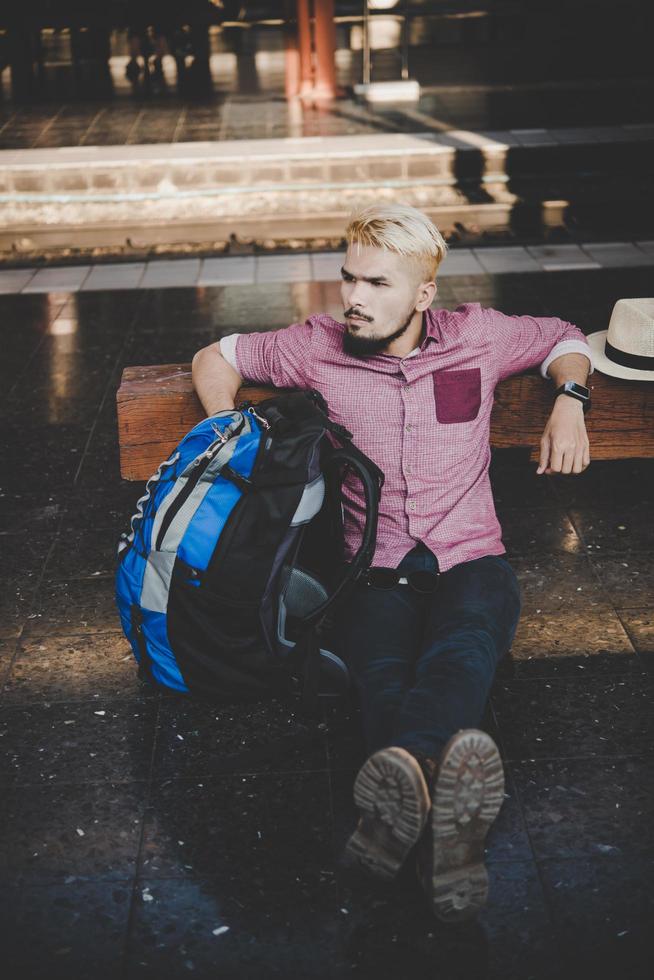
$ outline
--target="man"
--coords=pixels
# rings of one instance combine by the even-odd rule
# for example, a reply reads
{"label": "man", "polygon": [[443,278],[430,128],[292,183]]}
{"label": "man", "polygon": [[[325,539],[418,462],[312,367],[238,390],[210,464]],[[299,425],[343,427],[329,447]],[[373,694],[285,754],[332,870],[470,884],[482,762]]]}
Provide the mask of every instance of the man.
{"label": "man", "polygon": [[[355,443],[385,471],[373,565],[338,614],[338,651],[349,667],[360,696],[368,758],[355,779],[354,796],[362,816],[346,847],[346,856],[381,878],[393,878],[414,847],[419,875],[436,915],[445,921],[470,917],[485,903],[489,884],[483,861],[484,839],[503,802],[504,777],[498,749],[479,727],[498,660],[510,649],[520,614],[520,593],[515,574],[505,558],[489,480],[489,423],[495,385],[502,379],[535,366],[559,388],[570,381],[584,387],[592,363],[583,333],[560,319],[510,316],[469,303],[452,312],[431,306],[437,291],[435,275],[447,249],[441,234],[423,214],[408,206],[384,204],[365,207],[352,216],[345,233],[348,247],[342,270],[343,324],[324,314],[277,331],[232,335],[196,353],[192,379],[208,414],[231,409],[243,378],[282,387],[317,388],[326,399],[332,418],[352,431]],[[540,445],[539,473],[581,473],[590,463],[582,400],[557,394]],[[358,488],[346,485],[344,513],[347,560],[355,553],[365,515]]]}

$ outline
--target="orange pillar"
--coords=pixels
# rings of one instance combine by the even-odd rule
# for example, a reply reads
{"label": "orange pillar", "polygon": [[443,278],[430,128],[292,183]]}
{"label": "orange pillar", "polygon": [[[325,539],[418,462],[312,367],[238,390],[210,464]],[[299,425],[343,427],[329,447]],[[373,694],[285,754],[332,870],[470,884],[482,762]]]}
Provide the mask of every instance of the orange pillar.
{"label": "orange pillar", "polygon": [[284,15],[285,23],[284,27],[285,39],[285,95],[288,100],[299,96],[301,79],[297,24],[294,15],[295,3],[291,0],[284,0]]}
{"label": "orange pillar", "polygon": [[297,0],[297,17],[300,72],[300,95],[311,95],[313,88],[313,68],[311,26],[309,0]]}
{"label": "orange pillar", "polygon": [[336,92],[335,57],[336,39],[336,33],[334,19],[334,0],[315,0],[315,31],[314,35],[316,56],[316,78],[314,92],[317,98],[334,99]]}

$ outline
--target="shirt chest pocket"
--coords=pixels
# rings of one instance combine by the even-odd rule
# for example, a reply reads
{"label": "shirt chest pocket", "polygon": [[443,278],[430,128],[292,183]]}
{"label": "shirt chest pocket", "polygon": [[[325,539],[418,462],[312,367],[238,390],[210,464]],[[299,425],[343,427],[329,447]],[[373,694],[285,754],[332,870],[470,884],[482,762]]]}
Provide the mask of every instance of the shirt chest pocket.
{"label": "shirt chest pocket", "polygon": [[478,367],[468,369],[442,370],[434,373],[434,384],[436,415],[438,421],[446,424],[472,421],[478,415],[481,403],[481,371]]}

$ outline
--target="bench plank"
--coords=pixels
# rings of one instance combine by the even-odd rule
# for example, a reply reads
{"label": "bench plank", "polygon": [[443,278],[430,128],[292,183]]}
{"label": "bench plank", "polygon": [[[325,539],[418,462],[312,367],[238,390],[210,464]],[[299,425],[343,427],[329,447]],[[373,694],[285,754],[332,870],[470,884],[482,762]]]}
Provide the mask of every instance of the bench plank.
{"label": "bench plank", "polygon": [[[127,480],[146,480],[185,435],[205,414],[192,386],[191,369],[189,364],[128,367],[124,369],[117,399],[121,476]],[[593,405],[586,419],[592,459],[654,458],[654,385],[647,382],[624,381],[595,372],[591,377]],[[539,442],[551,408],[552,385],[536,373],[524,373],[499,382],[495,391],[495,402],[491,418],[490,443],[495,448],[524,448],[530,450],[530,458],[537,462],[539,455]],[[278,388],[251,385],[242,387],[237,394],[236,403],[248,399],[255,403],[275,394]]]}

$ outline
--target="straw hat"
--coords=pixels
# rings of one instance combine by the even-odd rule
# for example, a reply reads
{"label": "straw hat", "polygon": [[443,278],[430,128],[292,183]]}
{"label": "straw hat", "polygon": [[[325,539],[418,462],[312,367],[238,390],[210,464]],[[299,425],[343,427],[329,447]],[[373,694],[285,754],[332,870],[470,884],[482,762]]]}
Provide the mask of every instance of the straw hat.
{"label": "straw hat", "polygon": [[654,298],[626,298],[617,301],[612,313],[608,329],[590,334],[586,338],[590,346],[594,368],[608,375],[631,380],[654,381]]}

